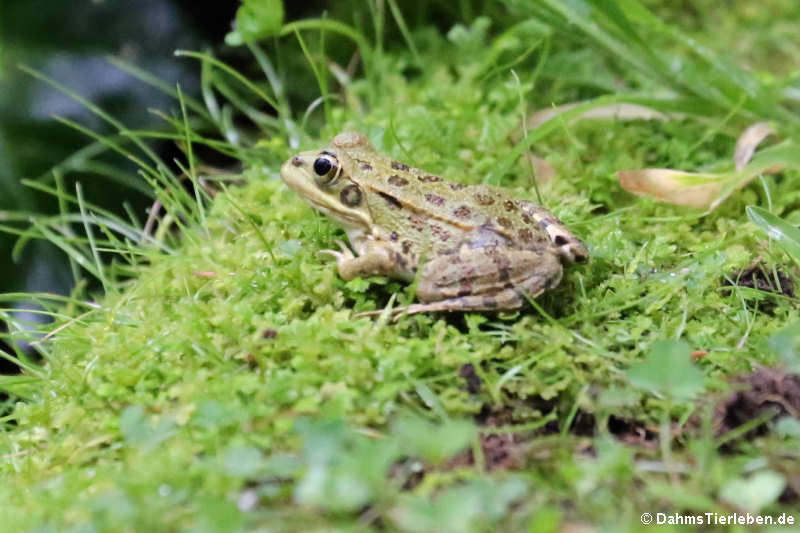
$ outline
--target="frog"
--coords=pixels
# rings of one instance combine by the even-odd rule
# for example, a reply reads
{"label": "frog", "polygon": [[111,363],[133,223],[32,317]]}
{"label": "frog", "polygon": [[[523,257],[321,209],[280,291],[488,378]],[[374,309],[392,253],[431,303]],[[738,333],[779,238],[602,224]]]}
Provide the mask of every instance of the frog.
{"label": "frog", "polygon": [[[319,255],[332,257],[336,262],[339,276],[345,280],[377,276],[417,282],[416,303],[390,309],[393,316],[438,312],[472,312],[511,311],[523,307],[526,302],[557,286],[567,265],[588,261],[588,248],[569,228],[547,209],[530,201],[516,197],[504,188],[484,184],[470,185],[446,180],[439,176],[408,165],[375,150],[367,136],[357,131],[345,131],[335,136],[326,148],[293,154],[281,167],[280,176],[285,184],[311,206],[340,225],[350,245],[337,239],[338,249],[320,250]],[[380,314],[376,311],[362,314]]]}

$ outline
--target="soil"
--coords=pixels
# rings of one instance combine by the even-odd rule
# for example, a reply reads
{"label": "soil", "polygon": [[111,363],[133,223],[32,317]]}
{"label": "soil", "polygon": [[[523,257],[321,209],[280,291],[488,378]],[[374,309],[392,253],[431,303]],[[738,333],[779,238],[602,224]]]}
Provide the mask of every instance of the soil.
{"label": "soil", "polygon": [[[734,378],[732,382],[737,390],[716,405],[714,419],[718,436],[724,434],[755,418],[762,416],[769,410],[775,410],[775,418],[788,415],[800,419],[800,375],[785,373],[777,368],[762,367],[751,373]],[[766,432],[766,423],[744,434],[742,438],[750,438]]]}

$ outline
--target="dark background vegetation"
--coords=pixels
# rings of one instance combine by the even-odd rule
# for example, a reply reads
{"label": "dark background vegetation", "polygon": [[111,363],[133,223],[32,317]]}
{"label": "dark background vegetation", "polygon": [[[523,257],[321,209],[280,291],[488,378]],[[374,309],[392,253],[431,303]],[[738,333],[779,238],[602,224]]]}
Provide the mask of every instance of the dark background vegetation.
{"label": "dark background vegetation", "polygon": [[[2,74],[0,81],[0,209],[50,213],[57,209],[56,200],[21,184],[23,179],[51,180],[51,168],[90,142],[87,137],[53,120],[54,115],[70,119],[104,134],[111,133],[109,126],[103,123],[83,105],[19,69],[17,65],[24,64],[44,73],[110,113],[131,128],[159,127],[160,119],[146,110],[153,108],[170,108],[169,97],[115,67],[106,58],[113,55],[149,71],[169,85],[179,84],[188,94],[198,93],[197,65],[175,59],[173,51],[180,48],[197,49],[220,42],[228,30],[237,6],[235,2],[218,2],[200,6],[191,1],[153,0],[52,2],[48,0],[7,0],[0,4],[3,43]],[[68,292],[71,281],[66,262],[50,245],[38,243],[28,246],[17,261],[10,261],[15,235],[0,235],[0,292],[33,291]],[[68,175],[68,185],[80,180],[88,200],[120,212],[123,202],[129,202],[138,213],[143,213],[149,203],[143,195],[108,180],[94,172],[79,172]],[[156,148],[166,157],[175,149],[166,142]]]}

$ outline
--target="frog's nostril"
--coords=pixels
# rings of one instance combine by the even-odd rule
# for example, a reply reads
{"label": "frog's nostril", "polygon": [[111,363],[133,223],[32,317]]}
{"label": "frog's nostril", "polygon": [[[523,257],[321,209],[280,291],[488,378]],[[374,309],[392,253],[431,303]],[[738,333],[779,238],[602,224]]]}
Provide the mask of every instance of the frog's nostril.
{"label": "frog's nostril", "polygon": [[296,156],[292,158],[291,163],[292,165],[297,167],[302,166],[303,162],[301,158]]}

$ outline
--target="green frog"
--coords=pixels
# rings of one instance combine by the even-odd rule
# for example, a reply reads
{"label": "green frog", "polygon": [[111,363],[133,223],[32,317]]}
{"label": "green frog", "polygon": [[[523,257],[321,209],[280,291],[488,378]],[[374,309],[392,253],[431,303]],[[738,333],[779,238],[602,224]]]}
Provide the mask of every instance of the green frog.
{"label": "green frog", "polygon": [[281,167],[281,179],[312,206],[342,225],[353,250],[338,240],[339,250],[324,250],[319,253],[335,257],[340,275],[345,281],[358,277],[385,276],[411,281],[418,277],[417,303],[392,310],[394,316],[426,312],[512,310],[557,285],[562,277],[562,265],[588,260],[588,249],[563,223],[547,210],[533,203],[516,198],[503,189],[486,185],[466,185],[447,181],[436,175],[411,167],[375,150],[366,136],[357,132],[343,132],[335,137],[326,149],[298,153]]}

